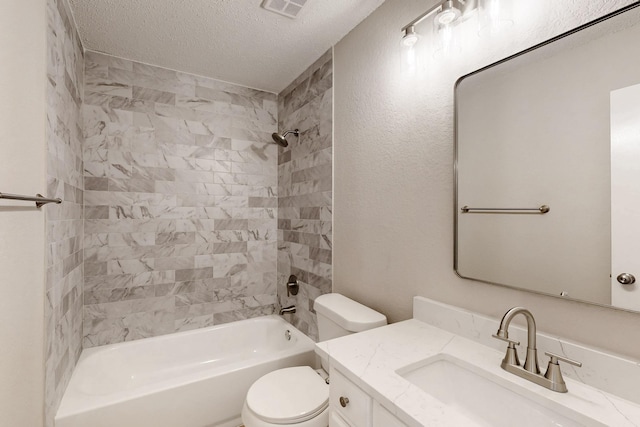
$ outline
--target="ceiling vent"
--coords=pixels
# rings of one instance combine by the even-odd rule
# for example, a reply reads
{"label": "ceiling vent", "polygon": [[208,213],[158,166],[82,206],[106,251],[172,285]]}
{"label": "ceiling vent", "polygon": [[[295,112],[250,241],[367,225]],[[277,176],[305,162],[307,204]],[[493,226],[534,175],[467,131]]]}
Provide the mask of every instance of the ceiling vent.
{"label": "ceiling vent", "polygon": [[296,18],[300,11],[307,1],[308,0],[264,0],[261,6],[265,9],[291,18]]}

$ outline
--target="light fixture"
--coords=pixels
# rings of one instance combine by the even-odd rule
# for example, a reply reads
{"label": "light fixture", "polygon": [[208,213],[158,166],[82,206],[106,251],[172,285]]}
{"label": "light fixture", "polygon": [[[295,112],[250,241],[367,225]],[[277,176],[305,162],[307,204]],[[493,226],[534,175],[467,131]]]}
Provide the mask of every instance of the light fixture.
{"label": "light fixture", "polygon": [[457,42],[456,34],[454,32],[454,28],[462,14],[461,10],[455,6],[453,1],[446,1],[441,4],[441,8],[434,18],[434,29],[436,33],[438,41],[438,46],[434,55],[437,57],[448,56],[455,54],[461,50]]}
{"label": "light fixture", "polygon": [[446,1],[441,4],[441,9],[436,15],[434,19],[435,24],[439,26],[448,26],[453,24],[462,14],[461,10],[455,7],[453,1]]}
{"label": "light fixture", "polygon": [[419,39],[419,35],[415,31],[415,26],[410,26],[405,29],[401,42],[401,58],[402,72],[407,76],[411,76],[416,73],[418,66],[418,57],[415,46]]}
{"label": "light fixture", "polygon": [[403,46],[410,47],[415,45],[417,42],[419,37],[417,33],[415,31],[415,26],[412,25],[403,29],[403,36],[401,40],[402,47]]}
{"label": "light fixture", "polygon": [[[456,38],[454,27],[461,21],[470,16],[470,12],[478,8],[478,2],[480,5],[480,9],[484,16],[480,19],[485,19],[492,23],[490,32],[494,32],[496,22],[504,23],[501,13],[500,0],[442,0],[402,28],[402,35],[401,44],[406,51],[408,46],[413,48],[418,41],[419,35],[416,30],[416,26],[429,17],[434,15],[433,23],[438,39],[439,46],[437,50],[438,54],[444,53],[446,55],[460,50],[460,46],[456,42]],[[410,59],[416,52],[412,49],[408,51]],[[409,62],[415,63],[415,58]],[[407,54],[402,56],[406,58]]]}
{"label": "light fixture", "polygon": [[467,4],[467,0],[444,0],[434,6],[402,28],[403,38],[402,36],[403,45],[414,43],[416,43],[418,34],[415,30],[415,26],[422,22],[431,15],[436,14],[434,21],[435,26],[446,26],[454,24],[459,19],[460,19]]}
{"label": "light fixture", "polygon": [[437,25],[435,29],[437,37],[437,47],[433,57],[439,58],[440,57],[447,57],[457,53],[461,50],[456,37],[453,24],[447,25]]}

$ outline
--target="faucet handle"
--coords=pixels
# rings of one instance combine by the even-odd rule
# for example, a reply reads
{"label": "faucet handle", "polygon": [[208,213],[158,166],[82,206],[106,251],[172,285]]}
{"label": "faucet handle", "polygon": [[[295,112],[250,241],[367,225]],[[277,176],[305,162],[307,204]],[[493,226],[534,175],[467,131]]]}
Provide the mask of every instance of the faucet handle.
{"label": "faucet handle", "polygon": [[509,343],[509,347],[511,348],[515,348],[515,346],[519,346],[521,342],[517,341],[511,340],[507,338],[500,336],[496,334],[493,334],[492,337],[506,342]]}
{"label": "faucet handle", "polygon": [[545,352],[545,355],[549,356],[550,358],[549,364],[550,363],[558,365],[558,361],[562,361],[578,367],[582,367],[582,363],[578,361],[550,352]]}
{"label": "faucet handle", "polygon": [[563,393],[567,393],[567,387],[562,375],[558,362],[559,360],[576,366],[581,367],[583,363],[549,352],[545,352],[550,358],[546,372],[544,376],[549,382],[546,387],[554,391]]}
{"label": "faucet handle", "polygon": [[506,350],[506,353],[504,357],[501,365],[503,368],[507,365],[520,366],[520,363],[517,351],[515,347],[521,344],[520,342],[509,339],[493,333],[492,337],[507,342],[508,346]]}

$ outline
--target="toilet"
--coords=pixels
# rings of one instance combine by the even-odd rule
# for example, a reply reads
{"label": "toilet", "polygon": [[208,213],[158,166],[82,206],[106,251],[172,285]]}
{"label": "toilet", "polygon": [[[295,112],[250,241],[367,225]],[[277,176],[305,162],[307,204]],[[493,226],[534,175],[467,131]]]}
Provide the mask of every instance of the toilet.
{"label": "toilet", "polygon": [[[249,389],[242,410],[242,421],[246,427],[275,427],[280,426],[303,427],[327,427],[329,423],[329,408],[328,360],[322,359],[322,369],[315,370],[308,366],[300,366],[281,369],[269,373],[261,377]],[[314,308],[317,313],[319,340],[323,341],[386,325],[388,321],[384,315],[344,296],[336,293],[329,293],[316,298]]]}

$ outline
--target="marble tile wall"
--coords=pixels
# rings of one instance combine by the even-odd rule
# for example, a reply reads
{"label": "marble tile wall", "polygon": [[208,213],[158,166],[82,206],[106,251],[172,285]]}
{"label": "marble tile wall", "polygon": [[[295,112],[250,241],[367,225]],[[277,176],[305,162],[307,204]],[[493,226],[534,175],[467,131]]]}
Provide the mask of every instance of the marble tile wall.
{"label": "marble tile wall", "polygon": [[[312,307],[316,297],[332,291],[332,149],[333,61],[332,50],[329,50],[294,81],[278,97],[279,130],[299,129],[301,133],[299,139],[289,134],[287,148],[279,148],[278,159],[278,301],[283,307],[294,303],[298,310],[292,318],[293,324],[314,339],[318,338],[316,314]],[[294,297],[287,297],[286,283],[290,274],[296,275],[300,286],[299,294]]]}
{"label": "marble tile wall", "polygon": [[89,347],[176,332],[275,312],[277,263],[278,153],[270,135],[277,127],[277,95],[87,51],[85,73],[84,135],[85,241],[84,346]]}
{"label": "marble tile wall", "polygon": [[84,60],[83,50],[68,7],[66,0],[48,0],[46,4],[47,10],[47,104],[46,108],[47,178],[47,197],[60,197],[63,201],[61,205],[49,204],[44,210],[46,220],[46,264],[45,341],[45,426],[52,426],[55,413],[82,349],[83,273],[83,203],[82,119],[83,77]]}

